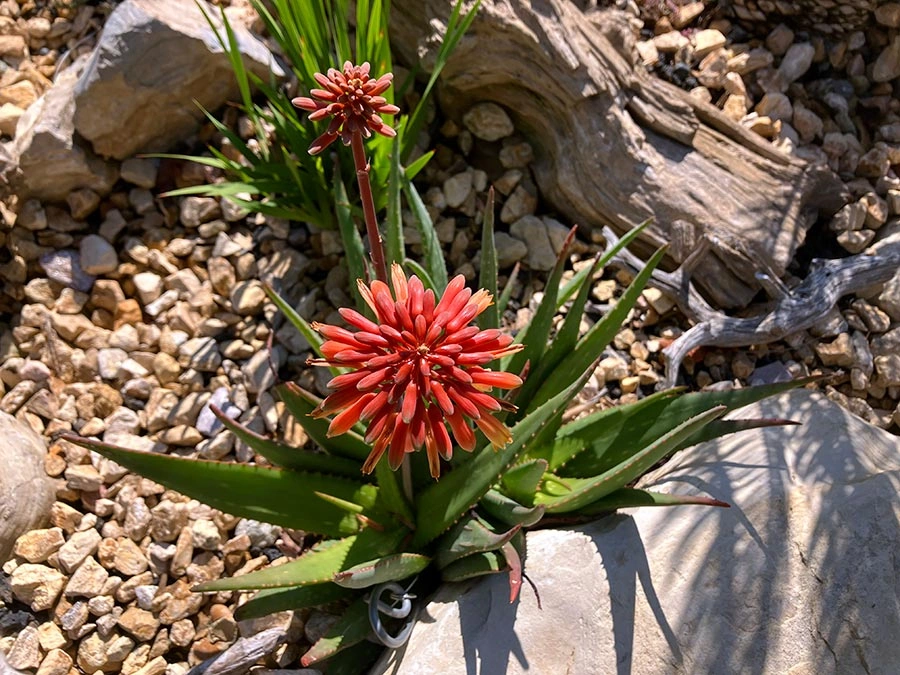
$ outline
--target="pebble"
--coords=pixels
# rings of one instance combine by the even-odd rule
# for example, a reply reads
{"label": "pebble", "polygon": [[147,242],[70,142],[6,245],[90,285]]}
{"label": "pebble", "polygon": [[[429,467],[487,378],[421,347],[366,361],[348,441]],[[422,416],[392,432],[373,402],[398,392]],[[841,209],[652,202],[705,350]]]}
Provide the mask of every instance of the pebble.
{"label": "pebble", "polygon": [[73,660],[71,656],[61,649],[50,649],[41,663],[36,675],[67,675],[70,671],[73,665]]}
{"label": "pebble", "polygon": [[38,631],[36,627],[30,625],[24,628],[17,637],[11,649],[6,656],[6,660],[9,666],[16,669],[29,670],[34,670],[40,665],[41,659]]}
{"label": "pebble", "polygon": [[513,123],[504,109],[500,106],[491,102],[482,102],[474,105],[463,115],[463,122],[465,126],[475,137],[487,141],[496,141],[512,135],[514,131]]}
{"label": "pebble", "polygon": [[216,550],[221,545],[222,541],[221,534],[217,526],[211,520],[205,519],[198,519],[192,523],[191,527],[192,543],[193,547],[205,550]]}
{"label": "pebble", "polygon": [[147,642],[151,641],[159,628],[160,622],[158,618],[151,612],[135,607],[128,607],[118,620],[118,625],[125,631],[141,642]]}
{"label": "pebble", "polygon": [[70,578],[64,593],[66,598],[84,597],[89,599],[102,594],[105,585],[109,577],[109,572],[92,557],[88,557]]}
{"label": "pebble", "polygon": [[468,198],[472,191],[472,181],[473,175],[471,171],[466,171],[452,176],[443,182],[443,193],[446,201],[446,205],[452,208],[460,208]]}
{"label": "pebble", "polygon": [[114,559],[114,568],[126,576],[131,577],[139,575],[146,570],[148,566],[148,562],[144,554],[135,542],[128,538],[123,538],[118,543]]}
{"label": "pebble", "polygon": [[89,292],[96,278],[86,272],[81,268],[79,252],[69,250],[63,250],[43,254],[38,261],[48,278],[62,285],[84,292]]}
{"label": "pebble", "polygon": [[261,312],[268,297],[261,283],[255,280],[243,281],[236,284],[233,289],[230,296],[233,310],[239,315],[244,316],[252,316]]}
{"label": "pebble", "polygon": [[215,339],[210,337],[189,339],[178,347],[179,365],[203,372],[215,372],[221,364],[221,357]]}
{"label": "pebble", "polygon": [[15,542],[13,551],[15,555],[25,559],[28,563],[37,563],[44,562],[64,544],[63,530],[57,527],[46,529],[32,530],[21,535]]}
{"label": "pebble", "polygon": [[73,533],[57,553],[57,561],[64,572],[71,573],[83,563],[87,558],[95,553],[102,538],[98,531],[94,529],[89,529]]}
{"label": "pebble", "polygon": [[510,268],[517,262],[525,258],[528,254],[528,248],[523,241],[504,232],[495,232],[494,237],[498,268],[502,270]]}
{"label": "pebble", "polygon": [[208,197],[188,196],[183,198],[180,204],[180,220],[187,228],[196,228],[203,224],[221,216],[221,211],[218,199]]}
{"label": "pebble", "polygon": [[128,158],[123,161],[120,166],[120,175],[122,179],[140,188],[151,189],[156,186],[158,168],[156,160],[140,158]]}
{"label": "pebble", "polygon": [[872,71],[872,80],[875,82],[888,82],[900,76],[900,35],[894,35],[890,43],[881,52],[875,62]]}
{"label": "pebble", "polygon": [[66,583],[66,577],[59,571],[45,565],[38,564],[24,563],[15,568],[11,575],[10,582],[10,588],[16,599],[29,606],[34,611],[43,611],[52,607]]}

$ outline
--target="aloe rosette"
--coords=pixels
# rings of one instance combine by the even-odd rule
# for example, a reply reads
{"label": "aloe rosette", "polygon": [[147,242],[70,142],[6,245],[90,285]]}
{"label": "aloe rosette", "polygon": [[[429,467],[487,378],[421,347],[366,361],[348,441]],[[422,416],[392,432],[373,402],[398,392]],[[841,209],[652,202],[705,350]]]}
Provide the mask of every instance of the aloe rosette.
{"label": "aloe rosette", "polygon": [[[422,578],[420,595],[442,581],[459,581],[491,573],[508,572],[512,602],[522,582],[526,529],[548,523],[585,521],[625,506],[692,504],[723,505],[714,498],[680,497],[630,487],[639,476],[673,452],[700,441],[781,420],[723,420],[724,414],[795,385],[784,384],[722,392],[684,394],[673,389],[563,423],[563,413],[592,373],[596,361],[638,297],[662,252],[656,253],[609,314],[581,336],[571,327],[582,315],[592,276],[614,253],[615,249],[560,289],[566,250],[560,256],[533,321],[512,346],[507,338],[498,342],[493,328],[466,330],[461,321],[451,326],[473,339],[478,335],[504,353],[507,367],[522,370],[527,362],[532,374],[516,392],[515,405],[485,393],[478,416],[504,415],[502,440],[494,427],[473,427],[463,418],[466,429],[456,440],[480,446],[474,453],[441,452],[443,475],[435,482],[435,457],[413,451],[418,444],[404,430],[399,455],[410,457],[414,500],[406,498],[387,455],[372,459],[373,450],[356,421],[365,418],[357,401],[353,415],[337,427],[320,413],[333,412],[327,402],[291,383],[281,384],[276,391],[318,448],[295,448],[261,436],[218,412],[223,424],[273,466],[190,459],[122,449],[89,439],[68,437],[141,474],[231,514],[278,524],[321,536],[322,540],[293,562],[234,578],[215,580],[195,587],[198,592],[257,589],[259,594],[238,609],[237,618],[339,602],[345,609],[342,619],[302,657],[305,666],[337,654],[331,668],[370,657],[381,647],[365,640],[371,633],[366,604],[367,590],[385,582]],[[381,396],[390,417],[408,427],[421,405],[427,420],[435,409],[445,419],[468,389],[446,400],[425,388],[399,387],[392,399],[386,380],[404,381],[394,372],[356,391],[368,405]],[[372,299],[376,314],[392,300],[395,309],[414,282],[376,286]],[[487,296],[464,293],[455,280],[449,293],[463,293],[459,316],[472,320],[481,312],[463,311],[473,300],[480,309]],[[320,340],[314,346],[326,362],[342,366],[341,349]],[[554,339],[550,340],[552,317],[567,299],[572,304]],[[355,312],[346,315],[371,332],[377,324]],[[500,382],[495,374],[481,384],[515,384],[516,375]],[[361,471],[367,458],[375,479]],[[427,447],[429,432],[416,432]],[[299,327],[314,336],[304,321]],[[415,330],[418,315],[409,317]]]}

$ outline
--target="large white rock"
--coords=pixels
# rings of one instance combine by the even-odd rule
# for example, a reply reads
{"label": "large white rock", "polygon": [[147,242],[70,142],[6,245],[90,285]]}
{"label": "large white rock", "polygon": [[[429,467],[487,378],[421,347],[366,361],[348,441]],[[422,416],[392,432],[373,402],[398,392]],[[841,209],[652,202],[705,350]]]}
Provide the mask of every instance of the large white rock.
{"label": "large white rock", "polygon": [[740,417],[786,417],[803,422],[803,426],[774,428],[740,434],[684,451],[643,482],[665,492],[710,495],[733,504],[729,510],[690,506],[662,509],[637,509],[577,529],[530,532],[525,572],[539,589],[543,611],[526,583],[517,605],[509,606],[507,580],[503,574],[466,586],[445,587],[425,609],[400,660],[389,653],[372,672],[396,675],[525,673],[587,675],[618,673],[653,675],[664,673],[761,673],[803,675],[818,673],[895,673],[900,662],[900,528],[900,445],[896,437],[866,424],[820,395],[799,390],[742,410]]}
{"label": "large white rock", "polygon": [[45,442],[32,429],[9,414],[0,412],[0,480],[0,564],[11,555],[15,541],[23,533],[43,526],[48,521],[50,508],[54,501],[56,492],[53,480],[48,477],[44,470]]}
{"label": "large white rock", "polygon": [[[124,0],[110,15],[84,74],[78,82],[76,93],[75,129],[91,142],[96,153],[102,156],[124,159],[138,152],[162,151],[194,130],[202,116],[198,103],[208,110],[214,110],[237,95],[237,85],[227,57],[201,11],[201,7],[216,22],[220,35],[226,36],[217,9],[202,0]],[[266,79],[272,74],[281,78],[285,75],[267,48],[240,24],[233,27],[246,68]]]}

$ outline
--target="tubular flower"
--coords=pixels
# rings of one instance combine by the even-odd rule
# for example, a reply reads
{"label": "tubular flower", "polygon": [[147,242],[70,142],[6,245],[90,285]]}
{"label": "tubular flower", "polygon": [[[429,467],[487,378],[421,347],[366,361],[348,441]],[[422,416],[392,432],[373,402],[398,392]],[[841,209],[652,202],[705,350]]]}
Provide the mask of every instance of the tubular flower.
{"label": "tubular flower", "polygon": [[322,346],[323,359],[311,360],[312,364],[346,367],[353,371],[333,378],[328,385],[333,391],[312,414],[321,418],[336,413],[328,429],[329,436],[343,434],[359,421],[369,422],[365,439],[373,448],[361,470],[370,474],[386,450],[391,468],[397,470],[406,454],[425,447],[432,477],[440,475],[440,458],[450,459],[453,447],[451,436],[466,452],[474,450],[476,439],[469,420],[474,421],[496,449],[511,441],[509,430],[492,415],[501,410],[515,410],[514,406],[491,395],[492,389],[514,389],[523,383],[515,374],[489,370],[482,366],[502,356],[519,351],[523,345],[511,345],[512,338],[495,329],[482,330],[469,324],[492,303],[492,296],[482,289],[472,294],[461,275],[451,281],[439,302],[415,275],[408,279],[396,263],[391,269],[391,287],[376,279],[369,286],[358,280],[360,293],[377,317],[378,324],[349,308],[339,309],[340,314],[355,331],[317,323],[312,326],[327,339]]}
{"label": "tubular flower", "polygon": [[396,114],[400,108],[389,103],[381,94],[389,88],[393,77],[392,73],[387,73],[376,79],[369,78],[370,65],[367,61],[358,67],[346,60],[342,72],[330,68],[326,76],[318,72],[313,76],[323,88],[310,90],[310,97],[297,97],[292,100],[293,106],[310,112],[309,119],[314,121],[332,118],[327,130],[313,142],[308,151],[312,155],[320,153],[340,136],[345,146],[350,144],[353,133],[360,132],[364,138],[369,138],[373,131],[388,137],[396,136],[396,132],[382,120],[379,114]]}

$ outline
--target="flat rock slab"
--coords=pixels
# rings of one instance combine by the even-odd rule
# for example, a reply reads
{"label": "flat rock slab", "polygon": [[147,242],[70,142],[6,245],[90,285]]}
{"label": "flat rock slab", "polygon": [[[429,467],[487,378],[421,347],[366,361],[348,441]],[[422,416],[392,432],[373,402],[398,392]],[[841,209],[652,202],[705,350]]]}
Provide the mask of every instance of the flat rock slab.
{"label": "flat rock slab", "polygon": [[16,539],[25,532],[42,527],[49,517],[49,511],[56,494],[54,483],[44,471],[45,442],[32,429],[9,414],[0,412],[0,482],[0,562],[6,561],[11,554]]}
{"label": "flat rock slab", "polygon": [[803,426],[772,428],[739,434],[688,449],[642,481],[658,491],[709,495],[733,504],[730,509],[687,507],[629,510],[582,528],[530,532],[525,572],[539,589],[543,610],[538,610],[534,594],[525,584],[518,604],[509,606],[506,575],[497,575],[472,584],[448,586],[428,605],[402,653],[387,654],[372,673],[465,675],[502,673],[581,674],[740,673],[892,673],[900,662],[900,513],[896,507],[900,476],[900,446],[896,437],[868,425],[817,393],[799,390],[741,410],[739,417],[781,417],[803,422]]}

